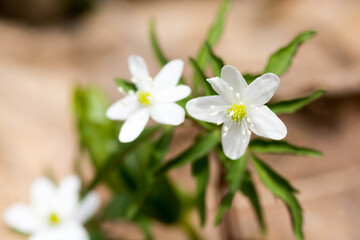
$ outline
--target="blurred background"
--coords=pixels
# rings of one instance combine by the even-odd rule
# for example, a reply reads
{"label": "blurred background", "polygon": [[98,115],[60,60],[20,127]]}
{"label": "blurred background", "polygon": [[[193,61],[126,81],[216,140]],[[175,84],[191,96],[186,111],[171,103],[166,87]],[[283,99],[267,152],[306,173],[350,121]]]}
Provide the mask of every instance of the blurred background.
{"label": "blurred background", "polygon": [[[115,77],[130,77],[127,65],[127,57],[132,54],[143,55],[153,76],[160,69],[152,54],[148,33],[148,19],[155,18],[159,40],[165,53],[170,59],[180,58],[186,61],[189,56],[195,56],[213,20],[220,2],[219,0],[190,0],[186,1],[164,0],[0,0],[0,215],[11,203],[28,201],[29,187],[36,177],[51,170],[58,180],[73,172],[74,161],[78,153],[78,143],[72,115],[71,103],[72,91],[77,84],[96,84],[107,90],[112,102],[119,97],[114,81]],[[300,48],[291,68],[283,77],[275,98],[283,99],[301,96],[319,88],[328,90],[325,97],[295,114],[281,117],[288,127],[288,140],[298,145],[313,147],[325,153],[324,158],[280,157],[276,156],[264,157],[267,163],[291,181],[296,188],[300,190],[299,200],[304,209],[304,231],[307,239],[346,240],[360,239],[360,39],[360,2],[356,0],[268,0],[249,1],[235,0],[231,8],[223,36],[215,50],[225,61],[243,71],[261,72],[270,54],[287,43],[297,34],[306,29],[314,29],[319,33]],[[285,240],[293,238],[288,214],[283,204],[272,196],[262,185],[258,185],[268,224],[268,234],[266,238],[261,237],[254,215],[247,201],[238,195],[234,203],[233,226],[236,230],[238,239],[262,239]],[[207,194],[209,219],[201,234],[206,239],[221,239],[221,227],[215,229],[212,225],[220,197],[215,194],[216,177],[213,173]],[[143,239],[142,234],[136,227],[125,223],[112,224],[103,224],[111,236],[118,239]],[[179,229],[154,223],[156,239],[187,239]],[[182,188],[195,189],[189,168],[185,167],[170,173]],[[172,144],[172,154],[178,153],[189,137],[194,136],[189,129],[177,130],[178,142]],[[13,240],[26,239],[10,230],[0,220],[0,239]],[[191,77],[190,66],[185,63],[185,76]],[[212,171],[216,172],[217,163],[212,163]],[[193,221],[199,226],[196,215]],[[89,167],[88,179],[92,175]]]}

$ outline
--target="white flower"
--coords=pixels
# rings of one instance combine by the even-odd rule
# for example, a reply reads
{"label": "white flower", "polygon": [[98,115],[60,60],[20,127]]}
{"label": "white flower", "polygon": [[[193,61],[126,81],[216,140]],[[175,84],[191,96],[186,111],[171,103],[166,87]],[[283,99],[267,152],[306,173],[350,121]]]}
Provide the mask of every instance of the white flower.
{"label": "white flower", "polygon": [[182,74],[184,64],[182,60],[172,60],[164,66],[153,80],[149,75],[146,64],[142,58],[138,56],[130,56],[128,60],[129,67],[132,77],[132,82],[134,82],[137,88],[137,92],[129,91],[128,95],[110,106],[106,113],[107,117],[113,120],[125,120],[120,132],[119,139],[122,142],[131,142],[139,136],[145,127],[150,117],[155,121],[162,124],[173,125],[179,125],[184,121],[185,115],[184,109],[177,104],[175,102],[187,97],[190,94],[191,90],[188,86],[184,85],[177,86],[179,80]]}
{"label": "white flower", "polygon": [[224,123],[222,127],[222,144],[225,155],[231,159],[237,159],[243,155],[249,143],[251,131],[260,136],[277,140],[284,138],[287,133],[286,127],[283,123],[265,104],[271,99],[279,84],[280,80],[275,74],[267,73],[257,78],[248,86],[245,80],[237,69],[228,65],[222,68],[221,73],[221,78],[216,77],[207,80],[212,86],[212,88],[220,95],[201,97],[191,100],[187,103],[186,108],[191,116],[200,120],[218,124]]}
{"label": "white flower", "polygon": [[43,177],[36,180],[33,184],[30,193],[31,200],[29,204],[18,203],[11,206],[4,212],[4,220],[7,225],[22,233],[31,235],[29,240],[88,240],[90,239],[86,230],[82,225],[90,218],[91,218],[99,206],[100,201],[98,195],[94,192],[89,193],[82,201],[79,201],[80,181],[77,176],[69,176],[62,181],[58,187],[50,180]]}

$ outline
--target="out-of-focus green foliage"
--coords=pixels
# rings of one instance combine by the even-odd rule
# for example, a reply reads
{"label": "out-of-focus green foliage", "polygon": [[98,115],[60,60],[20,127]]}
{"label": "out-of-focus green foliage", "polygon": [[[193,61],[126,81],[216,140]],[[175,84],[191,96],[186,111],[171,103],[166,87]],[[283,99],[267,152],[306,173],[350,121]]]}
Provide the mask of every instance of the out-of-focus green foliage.
{"label": "out-of-focus green foliage", "polygon": [[218,131],[214,131],[207,134],[205,134],[196,138],[194,144],[181,154],[173,159],[160,166],[161,167],[157,170],[157,174],[163,173],[173,168],[179,167],[184,165],[188,163],[191,163],[205,156],[219,143],[220,139],[220,132]]}
{"label": "out-of-focus green foliage", "polygon": [[216,95],[216,93],[211,86],[206,80],[207,78],[204,72],[199,66],[195,59],[191,58],[189,60],[190,65],[192,68],[194,72],[194,76],[197,76],[198,85],[200,85],[203,90],[205,95]]}
{"label": "out-of-focus green foliage", "polygon": [[292,59],[296,53],[300,45],[311,38],[316,32],[311,30],[310,31],[306,31],[302,33],[297,36],[287,45],[283,47],[270,56],[270,57],[264,71],[265,73],[270,72],[275,74],[279,76],[283,74],[290,67],[292,60]]}
{"label": "out-of-focus green foliage", "polygon": [[196,205],[199,213],[201,225],[204,226],[206,221],[206,190],[209,178],[209,158],[210,157],[206,156],[198,160],[192,164],[192,173],[196,180]]}
{"label": "out-of-focus green foliage", "polygon": [[299,155],[311,157],[321,157],[322,153],[316,150],[308,148],[300,147],[295,146],[285,141],[266,140],[262,139],[253,139],[250,143],[249,145],[250,149],[254,150],[255,152],[269,154],[282,154]]}
{"label": "out-of-focus green foliage", "polygon": [[224,197],[222,199],[215,220],[215,225],[218,225],[226,211],[231,208],[233,197],[234,197],[236,192],[240,189],[241,186],[245,176],[247,159],[247,154],[244,154],[241,158],[232,161],[221,154],[219,157],[221,157],[223,162],[224,161],[230,161],[227,165],[226,169],[227,171],[225,177],[226,180],[228,184],[228,191]]}
{"label": "out-of-focus green foliage", "polygon": [[240,189],[244,196],[246,196],[249,200],[253,208],[255,213],[262,233],[265,234],[266,232],[266,225],[265,220],[263,215],[263,211],[260,203],[258,194],[252,179],[251,173],[248,171],[246,171],[245,174],[242,184],[240,188]]}
{"label": "out-of-focus green foliage", "polygon": [[289,113],[293,113],[298,110],[305,106],[321,97],[326,92],[323,90],[319,90],[307,96],[299,98],[288,100],[281,101],[276,103],[270,104],[268,106],[274,113],[278,114]]}
{"label": "out-of-focus green foliage", "polygon": [[210,66],[211,66],[214,76],[220,77],[221,75],[221,70],[224,65],[225,65],[222,59],[220,58],[214,53],[212,48],[210,44],[209,43],[205,43],[205,48],[209,57]]}
{"label": "out-of-focus green foliage", "polygon": [[115,80],[115,81],[118,87],[123,89],[126,93],[127,92],[131,90],[136,91],[136,87],[135,84],[129,82],[124,79],[118,78],[116,79]]}
{"label": "out-of-focus green foliage", "polygon": [[157,60],[160,65],[161,66],[165,65],[168,61],[164,54],[163,53],[157,39],[155,25],[155,21],[153,18],[150,22],[150,28],[149,26],[150,32],[150,36],[151,44],[153,51],[154,54]]}

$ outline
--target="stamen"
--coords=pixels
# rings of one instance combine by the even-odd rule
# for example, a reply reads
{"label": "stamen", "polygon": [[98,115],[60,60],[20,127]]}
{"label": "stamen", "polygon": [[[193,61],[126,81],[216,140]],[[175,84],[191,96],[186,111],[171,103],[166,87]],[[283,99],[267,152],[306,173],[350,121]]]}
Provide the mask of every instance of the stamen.
{"label": "stamen", "polygon": [[250,136],[251,135],[251,131],[249,130],[247,130],[247,134]]}
{"label": "stamen", "polygon": [[234,122],[239,123],[240,123],[242,119],[246,116],[246,107],[243,105],[238,104],[234,104],[227,109],[227,114]]}
{"label": "stamen", "polygon": [[223,122],[221,121],[217,121],[217,123],[215,124],[219,125]]}
{"label": "stamen", "polygon": [[229,90],[232,91],[233,91],[233,87],[229,87]]}
{"label": "stamen", "polygon": [[224,132],[222,136],[225,137],[226,137],[228,132]]}
{"label": "stamen", "polygon": [[142,105],[147,106],[151,104],[151,101],[153,98],[150,93],[142,91],[138,91],[137,93],[138,97],[138,100]]}
{"label": "stamen", "polygon": [[130,95],[134,95],[135,94],[134,90],[129,90],[128,93]]}
{"label": "stamen", "polygon": [[246,135],[246,133],[244,129],[242,132],[243,135]]}
{"label": "stamen", "polygon": [[215,109],[216,107],[213,105],[210,106],[211,109]]}
{"label": "stamen", "polygon": [[131,80],[134,84],[135,83],[139,80],[135,77],[132,77]]}
{"label": "stamen", "polygon": [[219,112],[217,111],[212,113],[209,115],[212,116],[218,115]]}
{"label": "stamen", "polygon": [[251,122],[250,118],[247,117],[246,120],[249,124]]}
{"label": "stamen", "polygon": [[235,95],[239,98],[240,97],[240,93],[235,93]]}
{"label": "stamen", "polygon": [[229,129],[227,126],[224,126],[224,130],[226,133]]}

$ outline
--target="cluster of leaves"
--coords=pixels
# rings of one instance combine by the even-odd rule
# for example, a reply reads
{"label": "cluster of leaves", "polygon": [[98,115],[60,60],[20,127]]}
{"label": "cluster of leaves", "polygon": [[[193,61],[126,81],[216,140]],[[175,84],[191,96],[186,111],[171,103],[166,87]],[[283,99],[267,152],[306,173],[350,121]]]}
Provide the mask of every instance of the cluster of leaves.
{"label": "cluster of leaves", "polygon": [[[238,160],[232,161],[223,154],[220,142],[220,130],[218,126],[193,120],[204,129],[196,138],[193,145],[177,156],[164,163],[164,159],[169,150],[174,128],[170,126],[156,126],[148,127],[133,143],[119,143],[118,138],[119,126],[105,117],[105,112],[109,104],[103,92],[96,88],[76,88],[74,95],[75,112],[82,149],[88,152],[93,164],[96,174],[93,180],[84,190],[84,194],[101,182],[106,183],[113,193],[113,198],[105,208],[101,216],[101,220],[111,220],[120,219],[136,223],[143,231],[147,239],[153,239],[149,224],[150,220],[156,220],[166,224],[181,224],[193,240],[199,238],[187,222],[187,216],[190,210],[194,207],[198,210],[202,226],[206,221],[206,190],[209,178],[209,167],[210,153],[214,151],[226,171],[225,177],[228,187],[227,192],[221,201],[215,221],[215,225],[219,224],[223,216],[231,207],[234,196],[238,192],[248,198],[255,211],[261,231],[266,233],[266,225],[261,205],[248,164],[252,164],[261,181],[275,196],[283,201],[289,210],[296,239],[303,239],[302,227],[303,223],[302,210],[296,196],[297,190],[284,178],[258,157],[256,153],[267,154],[284,154],[314,157],[322,156],[320,152],[307,148],[295,146],[285,141],[271,141],[256,138],[251,140],[247,153]],[[216,19],[198,53],[196,58],[190,58],[189,62],[193,70],[193,96],[206,95],[215,95],[214,91],[206,80],[206,71],[209,66],[215,76],[219,76],[221,69],[224,65],[224,61],[214,53],[213,47],[218,41],[222,33],[226,16],[230,6],[230,0],[225,0],[220,7]],[[314,35],[314,31],[307,31],[300,34],[289,43],[271,55],[263,72],[272,72],[278,75],[283,74],[288,69],[299,46]],[[179,191],[171,180],[166,175],[169,170],[181,167],[190,163],[192,167],[192,173],[196,181],[196,191],[195,196]],[[323,95],[324,91],[317,91],[304,97],[268,104],[269,108],[277,114],[293,113]],[[165,65],[168,61],[160,46],[155,33],[155,24],[153,20],[150,24],[150,39],[155,56],[161,66]],[[134,85],[123,79],[116,79],[116,83],[126,91],[135,89]],[[248,83],[252,82],[260,73],[245,73],[244,77]],[[106,239],[97,231],[92,237],[99,240]],[[183,105],[188,99],[178,103]]]}

